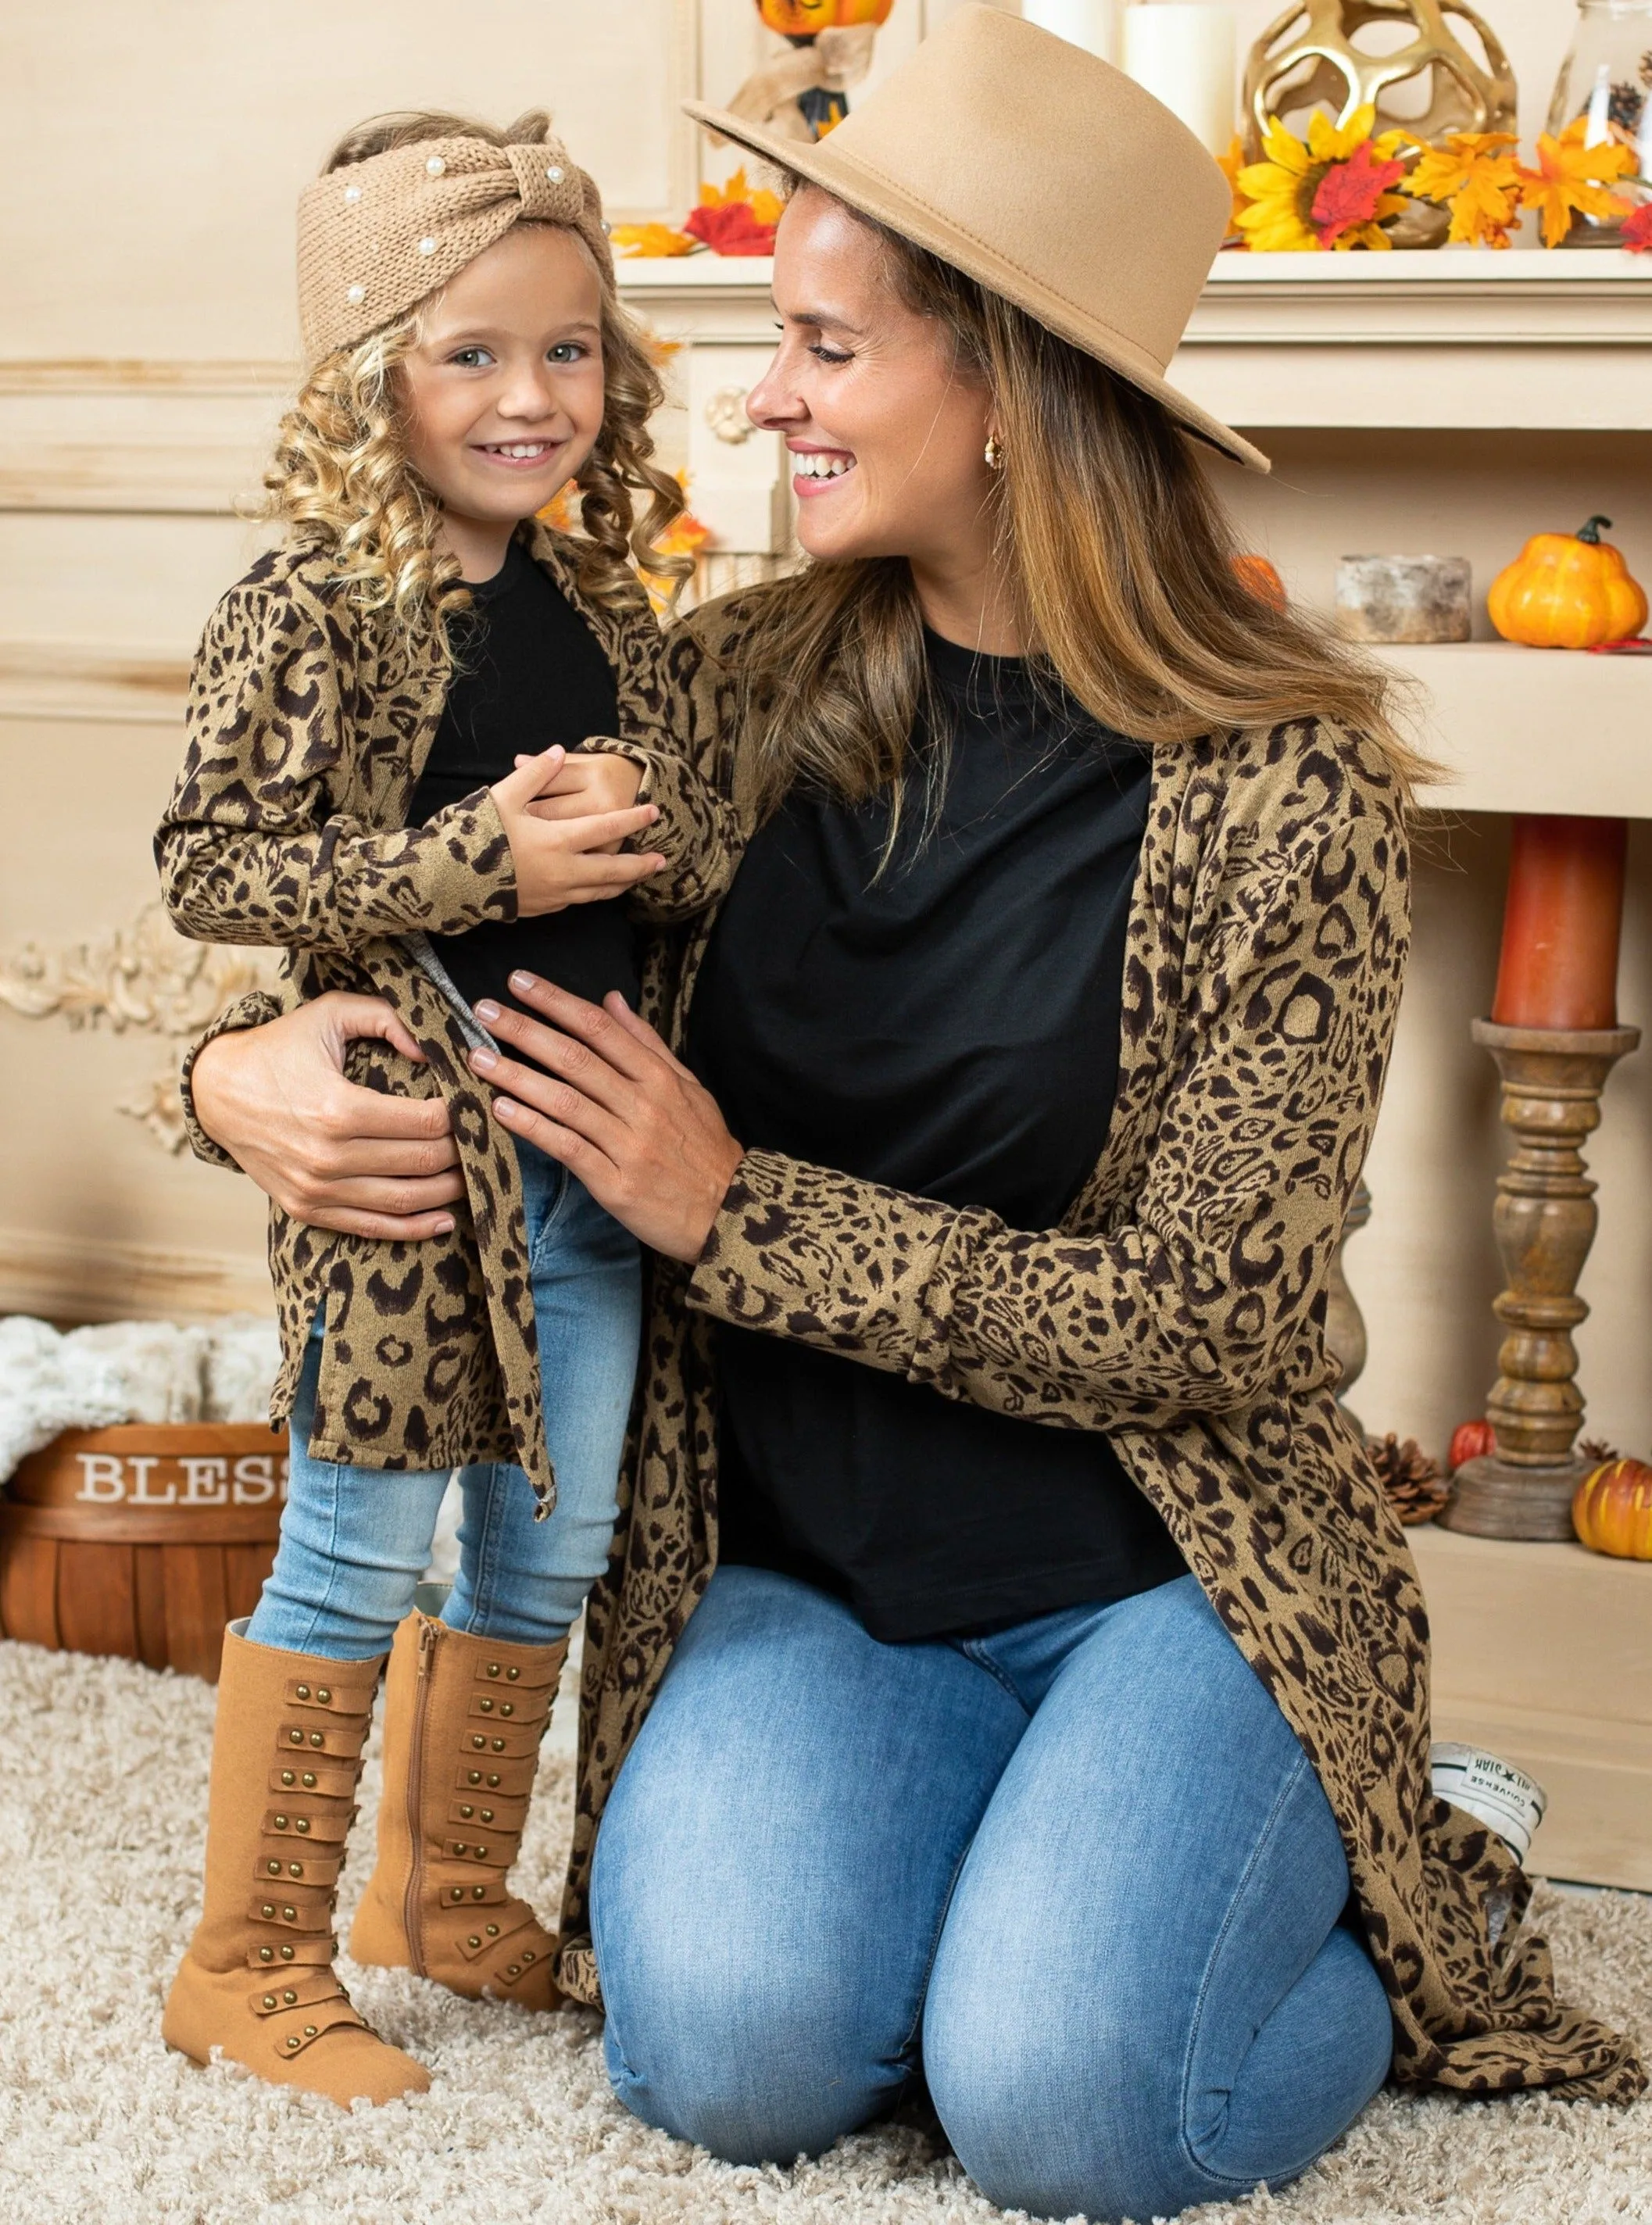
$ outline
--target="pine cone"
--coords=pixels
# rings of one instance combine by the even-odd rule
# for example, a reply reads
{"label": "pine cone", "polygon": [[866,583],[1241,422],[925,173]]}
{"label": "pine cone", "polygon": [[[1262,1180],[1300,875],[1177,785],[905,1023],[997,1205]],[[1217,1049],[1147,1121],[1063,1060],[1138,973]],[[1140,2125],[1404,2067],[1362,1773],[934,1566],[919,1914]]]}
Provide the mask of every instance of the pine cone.
{"label": "pine cone", "polygon": [[1439,1463],[1423,1453],[1414,1439],[1401,1441],[1392,1433],[1381,1439],[1367,1439],[1366,1446],[1389,1502],[1402,1525],[1419,1525],[1432,1520],[1443,1508],[1449,1496],[1449,1486],[1442,1477]]}
{"label": "pine cone", "polygon": [[1618,1449],[1601,1439],[1592,1438],[1583,1440],[1578,1446],[1578,1454],[1582,1460],[1592,1466],[1605,1465],[1619,1460],[1622,1456]]}

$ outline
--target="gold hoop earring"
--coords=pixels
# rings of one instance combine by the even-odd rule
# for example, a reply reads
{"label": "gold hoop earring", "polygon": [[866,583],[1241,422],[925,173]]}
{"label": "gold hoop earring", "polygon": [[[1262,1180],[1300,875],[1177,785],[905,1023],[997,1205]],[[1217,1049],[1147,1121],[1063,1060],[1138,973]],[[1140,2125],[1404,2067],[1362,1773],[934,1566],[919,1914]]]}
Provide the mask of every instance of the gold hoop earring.
{"label": "gold hoop earring", "polygon": [[989,435],[984,453],[984,460],[988,469],[996,472],[1003,469],[1003,455],[1002,446],[995,434]]}

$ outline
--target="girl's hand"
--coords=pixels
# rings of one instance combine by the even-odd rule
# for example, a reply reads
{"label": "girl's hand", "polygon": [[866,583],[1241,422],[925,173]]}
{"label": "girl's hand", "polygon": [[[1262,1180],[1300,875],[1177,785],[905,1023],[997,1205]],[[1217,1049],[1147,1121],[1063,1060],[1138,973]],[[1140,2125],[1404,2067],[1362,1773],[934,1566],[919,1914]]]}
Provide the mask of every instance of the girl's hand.
{"label": "girl's hand", "polygon": [[478,1003],[476,1014],[492,1035],[518,1049],[543,1071],[484,1049],[471,1054],[472,1069],[504,1093],[495,1100],[493,1112],[505,1126],[568,1168],[607,1211],[653,1250],[687,1263],[699,1258],[744,1151],[729,1133],[713,1099],[617,992],[599,1008],[520,971],[510,977],[510,993],[544,1016],[548,1025],[491,1003]]}
{"label": "girl's hand", "polygon": [[465,1195],[446,1108],[440,1099],[402,1099],[351,1083],[342,1071],[349,1043],[357,1037],[377,1036],[419,1064],[424,1055],[389,1007],[376,998],[332,992],[256,1028],[225,1032],[202,1049],[193,1067],[192,1097],[200,1125],[284,1211],[307,1225],[374,1239],[419,1240],[450,1232],[455,1224],[447,1208]]}
{"label": "girl's hand", "polygon": [[586,809],[576,816],[546,818],[531,808],[562,772],[567,755],[559,745],[535,758],[519,759],[515,771],[491,789],[510,844],[517,884],[517,917],[529,917],[554,913],[571,905],[615,897],[662,868],[666,861],[661,853],[616,853],[620,844],[658,820],[658,808],[652,803],[618,809]]}
{"label": "girl's hand", "polygon": [[[567,753],[561,768],[542,789],[529,808],[532,815],[551,821],[625,809],[634,805],[642,778],[642,768],[619,756],[581,750]],[[604,846],[608,853],[617,853],[623,846],[618,840]],[[516,761],[518,769],[534,760],[519,756]]]}

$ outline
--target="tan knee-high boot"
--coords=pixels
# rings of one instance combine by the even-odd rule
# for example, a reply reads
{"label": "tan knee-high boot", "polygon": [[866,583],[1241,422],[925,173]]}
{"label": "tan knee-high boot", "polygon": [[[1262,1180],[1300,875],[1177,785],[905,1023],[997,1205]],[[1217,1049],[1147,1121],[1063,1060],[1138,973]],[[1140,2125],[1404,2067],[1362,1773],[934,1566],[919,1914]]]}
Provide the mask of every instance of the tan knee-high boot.
{"label": "tan knee-high boot", "polygon": [[553,1978],[555,1943],[526,1902],[506,1892],[506,1878],[520,1848],[544,1732],[567,1650],[566,1640],[550,1646],[507,1644],[464,1634],[415,1611],[396,1631],[387,1679],[384,1791],[379,1816],[377,1863],[352,1926],[349,1951],[362,1964],[409,1968],[469,1998],[498,1997],[538,2011],[554,2008],[560,1999]]}
{"label": "tan knee-high boot", "polygon": [[204,2064],[214,2047],[264,2078],[317,2091],[345,2106],[358,2097],[377,2102],[428,2088],[429,2077],[419,2063],[377,2038],[351,2003],[333,1969],[332,1917],[381,1659],[354,1664],[306,1656],[250,1643],[231,1627],[225,1641],[212,1766],[204,1912],[165,2004],[161,2034],[169,2044]]}

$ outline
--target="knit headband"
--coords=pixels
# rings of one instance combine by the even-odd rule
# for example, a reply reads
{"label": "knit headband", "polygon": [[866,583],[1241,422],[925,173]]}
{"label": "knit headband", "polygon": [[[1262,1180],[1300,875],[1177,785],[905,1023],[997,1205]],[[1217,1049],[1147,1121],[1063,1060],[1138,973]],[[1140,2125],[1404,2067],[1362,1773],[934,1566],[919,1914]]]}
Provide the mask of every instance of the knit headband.
{"label": "knit headband", "polygon": [[519,221],[543,221],[573,228],[592,249],[605,285],[613,269],[597,186],[558,140],[499,148],[477,137],[452,136],[402,146],[328,172],[304,189],[298,209],[298,273],[301,326],[307,357],[312,362],[365,338],[407,311],[474,260]]}

